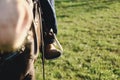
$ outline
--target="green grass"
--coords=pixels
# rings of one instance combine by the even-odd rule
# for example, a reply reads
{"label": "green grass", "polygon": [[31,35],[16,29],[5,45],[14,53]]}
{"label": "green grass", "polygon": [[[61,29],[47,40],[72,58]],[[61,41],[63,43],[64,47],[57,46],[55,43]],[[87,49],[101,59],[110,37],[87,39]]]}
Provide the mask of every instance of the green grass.
{"label": "green grass", "polygon": [[[46,80],[120,80],[120,1],[118,0],[56,0],[56,10],[58,23],[58,27],[59,31],[57,36],[63,47],[64,51],[63,55],[58,59],[49,61],[45,60],[45,70]],[[36,63],[36,74],[37,80],[42,80],[42,67],[41,60],[40,57]]]}

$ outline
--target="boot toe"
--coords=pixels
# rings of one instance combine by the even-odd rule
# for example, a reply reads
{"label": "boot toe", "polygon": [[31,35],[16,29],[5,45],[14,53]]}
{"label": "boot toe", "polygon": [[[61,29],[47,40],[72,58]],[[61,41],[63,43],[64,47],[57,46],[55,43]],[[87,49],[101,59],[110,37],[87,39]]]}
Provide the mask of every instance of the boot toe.
{"label": "boot toe", "polygon": [[53,49],[51,50],[50,50],[46,52],[45,53],[45,58],[48,59],[55,59],[61,56],[61,52],[59,50]]}

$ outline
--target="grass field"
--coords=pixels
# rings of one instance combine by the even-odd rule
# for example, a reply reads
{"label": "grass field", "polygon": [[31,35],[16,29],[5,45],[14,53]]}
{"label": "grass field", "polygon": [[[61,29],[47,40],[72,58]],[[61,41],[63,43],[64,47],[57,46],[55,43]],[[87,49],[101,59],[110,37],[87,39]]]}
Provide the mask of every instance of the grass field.
{"label": "grass field", "polygon": [[[49,61],[45,60],[45,70],[46,80],[120,80],[120,0],[55,0],[56,2],[56,10],[58,22],[58,27],[59,31],[57,36],[59,40],[63,47],[64,51],[63,55],[58,59]],[[40,57],[36,63],[36,74],[37,80],[42,80],[42,67],[41,60]]]}

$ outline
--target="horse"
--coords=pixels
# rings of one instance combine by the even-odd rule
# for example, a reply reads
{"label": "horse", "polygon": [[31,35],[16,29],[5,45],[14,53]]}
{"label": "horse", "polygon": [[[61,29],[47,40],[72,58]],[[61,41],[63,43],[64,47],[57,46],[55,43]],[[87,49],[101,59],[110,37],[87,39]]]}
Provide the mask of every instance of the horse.
{"label": "horse", "polygon": [[37,0],[0,0],[0,80],[35,80],[34,65],[35,61],[36,61],[40,51],[41,41],[41,23],[40,8],[38,3]]}

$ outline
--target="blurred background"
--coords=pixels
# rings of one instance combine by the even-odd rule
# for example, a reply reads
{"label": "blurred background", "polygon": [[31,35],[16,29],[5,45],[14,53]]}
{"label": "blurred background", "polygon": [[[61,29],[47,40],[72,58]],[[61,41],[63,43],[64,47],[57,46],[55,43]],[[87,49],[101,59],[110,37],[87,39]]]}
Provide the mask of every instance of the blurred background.
{"label": "blurred background", "polygon": [[[45,60],[45,72],[46,80],[120,80],[120,0],[55,0],[56,10],[58,25],[58,33],[57,37],[61,44],[64,50],[64,52],[61,57],[55,60]],[[36,72],[36,76],[37,80],[43,80],[42,77],[43,73],[42,72],[42,64],[40,56],[35,65]]]}

